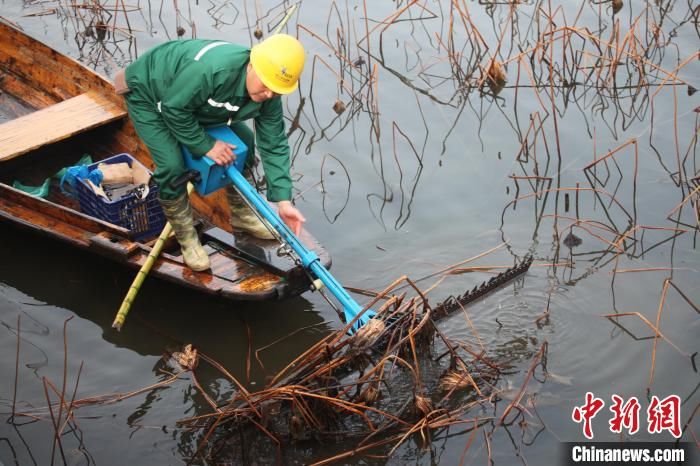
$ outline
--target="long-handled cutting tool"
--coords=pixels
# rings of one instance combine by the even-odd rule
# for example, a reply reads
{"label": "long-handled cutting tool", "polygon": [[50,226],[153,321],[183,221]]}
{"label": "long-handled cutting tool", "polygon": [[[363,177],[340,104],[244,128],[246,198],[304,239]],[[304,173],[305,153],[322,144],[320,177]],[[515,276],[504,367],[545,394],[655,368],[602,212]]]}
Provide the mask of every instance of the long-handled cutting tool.
{"label": "long-handled cutting tool", "polygon": [[256,214],[282,244],[288,247],[286,253],[292,254],[308,274],[311,280],[311,289],[323,293],[322,288],[325,286],[341,305],[346,323],[354,322],[350,331],[354,332],[369,322],[377,314],[370,309],[364,310],[347,292],[344,288],[323,265],[316,254],[304,245],[279,217],[277,213],[248,182],[242,174],[248,149],[228,126],[208,128],[207,132],[215,138],[235,145],[236,162],[228,167],[220,166],[207,157],[195,157],[190,151],[183,147],[185,162],[190,171],[176,183],[193,181],[196,190],[202,195],[211,193],[231,183]]}

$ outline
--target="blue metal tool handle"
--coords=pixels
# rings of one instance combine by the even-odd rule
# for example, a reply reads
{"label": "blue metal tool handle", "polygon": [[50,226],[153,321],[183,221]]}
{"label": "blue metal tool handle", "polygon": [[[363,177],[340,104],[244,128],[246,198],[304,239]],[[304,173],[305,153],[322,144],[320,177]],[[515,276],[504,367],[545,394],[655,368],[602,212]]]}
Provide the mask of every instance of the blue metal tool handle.
{"label": "blue metal tool handle", "polygon": [[[229,177],[238,191],[252,206],[275,230],[286,244],[290,246],[299,257],[304,268],[308,270],[323,283],[343,307],[347,323],[353,320],[363,309],[347,292],[342,286],[320,262],[319,257],[312,251],[306,248],[269,205],[234,166],[229,166],[226,171]],[[357,330],[368,322],[377,313],[368,309],[353,325],[353,329]]]}

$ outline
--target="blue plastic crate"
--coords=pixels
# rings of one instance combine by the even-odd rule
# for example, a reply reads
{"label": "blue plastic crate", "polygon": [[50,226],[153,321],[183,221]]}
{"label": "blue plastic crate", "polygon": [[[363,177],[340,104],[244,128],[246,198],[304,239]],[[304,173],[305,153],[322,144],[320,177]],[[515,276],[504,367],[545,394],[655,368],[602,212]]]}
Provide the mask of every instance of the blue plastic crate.
{"label": "blue plastic crate", "polygon": [[[166,221],[164,214],[158,200],[159,187],[152,182],[149,186],[149,193],[145,199],[138,199],[133,193],[119,200],[109,201],[94,193],[84,180],[78,179],[76,186],[81,211],[89,215],[125,228],[131,231],[135,240],[139,241],[159,234],[165,225]],[[87,166],[89,170],[95,169],[99,163],[114,164],[127,162],[131,168],[135,163],[144,168],[142,164],[126,153],[122,153],[108,158]]]}

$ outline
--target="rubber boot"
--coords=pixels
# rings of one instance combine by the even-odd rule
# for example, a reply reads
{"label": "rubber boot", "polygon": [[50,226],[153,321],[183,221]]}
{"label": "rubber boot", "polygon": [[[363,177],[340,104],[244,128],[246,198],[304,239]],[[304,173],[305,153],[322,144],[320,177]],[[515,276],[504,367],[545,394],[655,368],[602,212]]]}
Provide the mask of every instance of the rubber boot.
{"label": "rubber boot", "polygon": [[226,189],[227,200],[231,211],[231,224],[234,230],[241,230],[257,238],[262,239],[270,240],[275,238],[268,228],[261,222],[257,215],[253,212],[240,195],[233,187],[229,186]]}
{"label": "rubber boot", "polygon": [[161,205],[166,217],[172,226],[177,240],[181,247],[182,254],[185,264],[191,269],[195,271],[203,271],[210,268],[210,261],[206,252],[199,241],[198,235],[194,227],[191,207],[187,194],[183,194],[182,196],[172,200],[159,199]]}

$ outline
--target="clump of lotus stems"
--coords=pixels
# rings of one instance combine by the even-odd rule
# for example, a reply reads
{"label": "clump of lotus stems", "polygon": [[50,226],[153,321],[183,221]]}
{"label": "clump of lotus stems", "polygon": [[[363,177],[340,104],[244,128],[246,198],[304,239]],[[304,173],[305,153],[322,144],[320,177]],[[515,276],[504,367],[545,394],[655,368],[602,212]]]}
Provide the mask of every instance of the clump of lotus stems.
{"label": "clump of lotus stems", "polygon": [[[504,365],[488,359],[484,354],[465,352],[461,343],[455,342],[440,332],[436,324],[440,319],[462,309],[463,304],[494,289],[527,270],[532,261],[528,258],[523,264],[507,269],[471,292],[448,300],[433,309],[419,289],[415,288],[417,296],[410,298],[388,294],[402,281],[398,281],[374,299],[387,298],[386,303],[379,308],[377,316],[352,336],[346,328],[327,336],[284,368],[263,390],[252,394],[241,389],[211,413],[182,420],[181,425],[202,430],[198,454],[207,457],[223,448],[235,448],[239,441],[239,430],[258,431],[278,444],[286,440],[349,438],[378,438],[400,440],[412,432],[419,432],[424,439],[429,439],[429,432],[439,426],[462,423],[465,415],[476,401],[486,402]],[[413,396],[402,402],[384,394],[394,392],[398,387],[412,389]],[[432,377],[436,359],[447,365],[442,378]],[[436,347],[445,352],[441,356],[433,357]],[[453,402],[453,397],[459,397],[465,403]],[[265,413],[276,412],[274,418]],[[416,286],[406,279],[409,286]]]}

